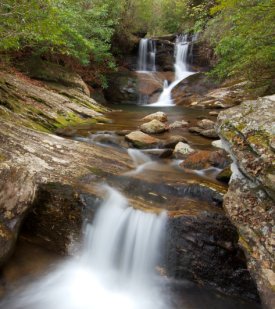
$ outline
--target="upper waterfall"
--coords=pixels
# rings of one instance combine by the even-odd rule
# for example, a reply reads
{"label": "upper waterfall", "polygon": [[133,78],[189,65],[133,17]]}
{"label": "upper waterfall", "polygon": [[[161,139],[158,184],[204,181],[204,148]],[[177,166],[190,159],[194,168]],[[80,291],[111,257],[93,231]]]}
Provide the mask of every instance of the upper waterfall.
{"label": "upper waterfall", "polygon": [[188,35],[180,35],[176,37],[175,48],[175,55],[174,53],[175,61],[174,65],[175,71],[175,80],[167,87],[168,82],[165,82],[164,85],[163,90],[157,102],[149,105],[152,106],[169,106],[173,105],[172,92],[175,86],[181,82],[181,81],[194,73],[194,72],[189,71],[187,63],[188,57],[189,46],[190,44],[188,40]]}
{"label": "upper waterfall", "polygon": [[139,45],[138,64],[138,71],[156,71],[156,66],[155,62],[156,58],[156,42],[153,40],[145,38],[143,38],[142,40],[141,38]]}

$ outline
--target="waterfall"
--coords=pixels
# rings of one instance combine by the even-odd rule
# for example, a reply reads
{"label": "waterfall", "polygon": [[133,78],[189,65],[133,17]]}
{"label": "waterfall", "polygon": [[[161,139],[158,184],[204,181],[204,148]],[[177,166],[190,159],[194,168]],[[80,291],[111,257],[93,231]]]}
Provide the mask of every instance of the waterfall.
{"label": "waterfall", "polygon": [[152,104],[149,105],[151,106],[169,106],[173,105],[172,92],[172,91],[176,85],[180,83],[181,81],[194,73],[188,70],[187,63],[189,44],[187,35],[179,35],[181,36],[177,36],[175,44],[175,65],[174,63],[175,71],[175,79],[167,88],[167,84],[164,85],[163,90],[157,102]]}
{"label": "waterfall", "polygon": [[138,71],[148,72],[149,71],[156,71],[155,58],[156,60],[156,42],[153,40],[144,38],[140,40],[139,46],[138,65]]}
{"label": "waterfall", "polygon": [[[168,309],[159,289],[157,275],[155,271],[158,262],[160,243],[163,235],[166,218],[165,213],[158,214],[145,212],[129,207],[127,199],[119,192],[109,187],[105,187],[108,196],[97,212],[93,222],[86,224],[83,248],[78,259],[74,258],[62,264],[54,271],[39,281],[26,288],[23,292],[18,293],[0,305],[1,308],[18,309],[46,309],[50,308],[69,309]],[[144,158],[138,158],[138,162]]]}

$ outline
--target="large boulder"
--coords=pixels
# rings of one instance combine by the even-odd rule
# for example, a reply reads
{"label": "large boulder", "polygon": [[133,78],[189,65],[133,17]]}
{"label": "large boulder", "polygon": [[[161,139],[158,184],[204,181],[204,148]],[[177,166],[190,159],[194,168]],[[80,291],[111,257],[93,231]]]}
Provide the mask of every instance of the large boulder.
{"label": "large boulder", "polygon": [[220,113],[218,119],[217,130],[223,142],[233,159],[235,163],[228,193],[226,194],[224,202],[224,207],[227,212],[228,216],[237,228],[240,235],[239,242],[244,249],[248,259],[248,266],[257,283],[263,302],[267,308],[274,308],[275,304],[274,290],[275,286],[274,260],[275,245],[274,241],[275,237],[274,230],[275,175],[275,163],[274,145],[275,123],[275,96],[262,98],[254,101],[245,101],[239,106]]}

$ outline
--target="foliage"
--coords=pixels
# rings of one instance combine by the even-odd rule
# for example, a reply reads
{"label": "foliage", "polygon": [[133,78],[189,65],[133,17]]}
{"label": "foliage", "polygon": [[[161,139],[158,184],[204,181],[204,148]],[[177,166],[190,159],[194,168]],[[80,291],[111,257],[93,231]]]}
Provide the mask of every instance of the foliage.
{"label": "foliage", "polygon": [[275,8],[273,0],[244,0],[240,1],[232,0],[219,0],[217,5],[212,9],[212,13],[216,15],[210,23],[203,37],[209,38],[214,47],[219,60],[211,74],[221,79],[229,77],[244,77],[259,85],[266,85],[271,82],[274,77],[275,52],[274,39],[274,32]]}
{"label": "foliage", "polygon": [[36,53],[45,53],[43,52],[57,53],[74,57],[84,64],[88,64],[89,60],[90,54],[94,54],[94,59],[99,60],[108,55],[110,41],[114,30],[115,22],[113,13],[117,6],[115,1],[102,1],[82,0],[78,1],[66,0],[3,0],[0,5],[0,51],[18,50],[28,47],[32,48]]}

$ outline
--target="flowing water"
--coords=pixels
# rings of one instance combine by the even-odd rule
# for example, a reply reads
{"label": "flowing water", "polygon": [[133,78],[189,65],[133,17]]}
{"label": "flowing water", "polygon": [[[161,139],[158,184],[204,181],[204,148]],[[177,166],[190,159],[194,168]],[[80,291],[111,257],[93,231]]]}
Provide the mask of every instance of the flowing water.
{"label": "flowing water", "polygon": [[159,279],[155,269],[160,258],[159,254],[166,218],[165,213],[156,214],[133,209],[129,207],[127,199],[117,191],[109,187],[104,188],[109,194],[97,213],[93,223],[88,223],[85,228],[85,234],[82,252],[79,257],[62,264],[57,269],[41,280],[29,286],[26,290],[17,293],[15,301],[9,299],[2,303],[1,308],[20,309],[46,309],[50,308],[67,309],[105,309],[109,308],[126,309],[163,309],[168,308],[164,298],[160,292]]}
{"label": "flowing water", "polygon": [[189,44],[187,35],[181,35],[177,37],[175,45],[175,65],[174,63],[175,71],[175,79],[169,86],[167,80],[164,84],[163,90],[157,102],[149,105],[147,106],[170,106],[174,104],[173,102],[172,95],[172,90],[184,79],[193,74],[195,73],[190,71],[189,71],[187,63],[188,56]]}
{"label": "flowing water", "polygon": [[138,71],[146,72],[155,71],[156,71],[156,66],[155,62],[156,58],[156,44],[154,40],[144,38],[140,40],[139,46],[138,65]]}

